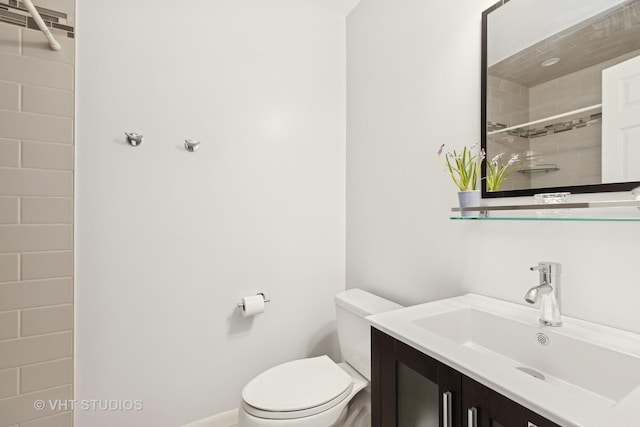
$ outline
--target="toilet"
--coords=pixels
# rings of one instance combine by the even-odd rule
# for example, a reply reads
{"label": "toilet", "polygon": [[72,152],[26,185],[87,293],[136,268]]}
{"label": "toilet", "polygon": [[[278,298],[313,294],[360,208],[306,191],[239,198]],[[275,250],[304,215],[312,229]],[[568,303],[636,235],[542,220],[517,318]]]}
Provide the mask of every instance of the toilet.
{"label": "toilet", "polygon": [[370,427],[370,391],[368,386],[371,376],[370,341],[370,325],[365,317],[370,315],[402,308],[400,305],[359,289],[351,289],[335,295],[336,319],[340,347],[345,363],[335,363],[327,356],[302,359],[284,363],[267,370],[250,381],[242,390],[242,400],[239,410],[239,427]]}

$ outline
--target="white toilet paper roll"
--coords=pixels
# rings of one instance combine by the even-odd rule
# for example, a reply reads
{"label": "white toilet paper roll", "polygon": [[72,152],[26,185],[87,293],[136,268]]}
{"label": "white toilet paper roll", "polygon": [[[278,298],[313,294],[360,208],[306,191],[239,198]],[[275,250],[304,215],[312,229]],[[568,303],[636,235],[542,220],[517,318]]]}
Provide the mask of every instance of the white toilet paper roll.
{"label": "white toilet paper roll", "polygon": [[264,312],[265,301],[263,295],[255,295],[242,298],[242,303],[243,305],[242,310],[242,314],[244,317],[253,316]]}

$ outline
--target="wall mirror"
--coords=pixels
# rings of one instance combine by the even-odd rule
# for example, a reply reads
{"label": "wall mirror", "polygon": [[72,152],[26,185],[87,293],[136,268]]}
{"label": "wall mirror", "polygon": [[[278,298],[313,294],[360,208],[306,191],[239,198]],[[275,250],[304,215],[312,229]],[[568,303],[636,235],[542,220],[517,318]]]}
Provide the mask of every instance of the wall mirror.
{"label": "wall mirror", "polygon": [[[483,172],[482,197],[504,197],[532,195],[537,193],[567,191],[574,193],[625,191],[640,186],[640,0],[503,0],[484,12],[482,18],[482,145],[487,155]],[[487,181],[487,172],[492,164],[497,170],[506,165],[507,176],[499,186]]]}

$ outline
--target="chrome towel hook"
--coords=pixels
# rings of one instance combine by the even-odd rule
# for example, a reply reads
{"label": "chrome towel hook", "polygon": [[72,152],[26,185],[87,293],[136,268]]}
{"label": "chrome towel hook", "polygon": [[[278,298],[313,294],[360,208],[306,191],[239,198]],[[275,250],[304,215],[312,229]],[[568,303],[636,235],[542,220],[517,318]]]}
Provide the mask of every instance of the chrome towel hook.
{"label": "chrome towel hook", "polygon": [[187,139],[186,141],[185,139],[185,146],[186,150],[190,152],[194,152],[197,151],[201,142],[196,140]]}
{"label": "chrome towel hook", "polygon": [[134,147],[135,147],[139,146],[142,142],[143,136],[144,135],[133,132],[130,133],[126,132],[125,132],[126,137],[127,135],[127,140],[130,145]]}

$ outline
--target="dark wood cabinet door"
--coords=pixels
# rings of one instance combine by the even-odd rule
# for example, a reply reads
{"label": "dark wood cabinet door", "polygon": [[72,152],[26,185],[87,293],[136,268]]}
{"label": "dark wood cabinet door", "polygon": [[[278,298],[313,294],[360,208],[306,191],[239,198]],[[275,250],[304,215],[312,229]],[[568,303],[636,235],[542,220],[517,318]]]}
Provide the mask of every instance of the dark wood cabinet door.
{"label": "dark wood cabinet door", "polygon": [[487,426],[496,427],[561,427],[538,414],[503,396],[490,389],[490,422]]}
{"label": "dark wood cabinet door", "polygon": [[490,394],[490,389],[479,383],[463,375],[462,382],[462,412],[463,426],[468,427],[479,427],[491,425],[489,408]]}
{"label": "dark wood cabinet door", "polygon": [[462,383],[463,405],[463,422],[465,427],[561,427],[554,423],[478,382],[463,375]]}
{"label": "dark wood cabinet door", "polygon": [[463,427],[461,414],[463,397],[462,394],[462,375],[457,371],[439,362],[438,363],[438,383],[440,391],[439,401],[440,405],[440,418],[442,427]]}
{"label": "dark wood cabinet door", "polygon": [[[412,427],[421,426],[436,427],[447,426],[456,427],[456,424],[444,424],[454,420],[455,409],[453,407],[460,385],[453,385],[454,379],[449,377],[456,373],[434,359],[401,342],[396,341],[395,353],[396,363],[396,378],[397,396],[396,417],[397,427]],[[444,398],[448,406],[443,410]],[[443,368],[452,371],[447,373],[443,372]],[[443,384],[442,380],[449,381]]]}
{"label": "dark wood cabinet door", "polygon": [[461,392],[461,383],[462,377],[460,373],[413,348],[377,330],[372,327],[372,427],[414,427],[418,426],[441,427],[462,427],[460,413],[462,405]]}
{"label": "dark wood cabinet door", "polygon": [[371,328],[372,366],[371,378],[372,406],[372,427],[562,427],[543,417],[446,365],[374,328]]}

